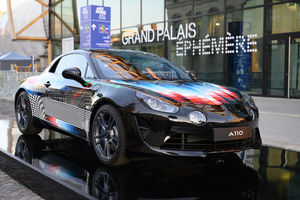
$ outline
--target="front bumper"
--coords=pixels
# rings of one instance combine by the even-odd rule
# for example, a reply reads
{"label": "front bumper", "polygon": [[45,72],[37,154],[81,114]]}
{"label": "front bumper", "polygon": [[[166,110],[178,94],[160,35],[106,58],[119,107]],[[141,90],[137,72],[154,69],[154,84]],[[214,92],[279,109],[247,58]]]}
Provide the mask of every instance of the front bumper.
{"label": "front bumper", "polygon": [[[204,156],[207,154],[215,153],[234,152],[250,149],[256,149],[261,147],[261,139],[257,119],[251,123],[243,124],[209,124],[209,123],[202,127],[184,123],[173,123],[169,121],[161,119],[149,119],[141,117],[136,117],[136,122],[140,136],[148,152],[178,156]],[[239,128],[243,129],[247,128],[249,133],[242,136],[224,138],[216,137],[215,135],[220,133],[220,129],[230,133],[231,130],[239,130]]]}

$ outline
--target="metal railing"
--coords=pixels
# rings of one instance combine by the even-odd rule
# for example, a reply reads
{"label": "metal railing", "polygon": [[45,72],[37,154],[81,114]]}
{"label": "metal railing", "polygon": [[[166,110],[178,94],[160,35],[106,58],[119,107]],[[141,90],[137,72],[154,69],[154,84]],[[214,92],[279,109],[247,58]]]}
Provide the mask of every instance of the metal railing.
{"label": "metal railing", "polygon": [[39,75],[41,73],[37,72],[24,72],[20,73],[13,71],[0,71],[0,99],[4,99],[13,100],[14,96],[16,91],[19,86],[20,82],[24,79],[31,76]]}

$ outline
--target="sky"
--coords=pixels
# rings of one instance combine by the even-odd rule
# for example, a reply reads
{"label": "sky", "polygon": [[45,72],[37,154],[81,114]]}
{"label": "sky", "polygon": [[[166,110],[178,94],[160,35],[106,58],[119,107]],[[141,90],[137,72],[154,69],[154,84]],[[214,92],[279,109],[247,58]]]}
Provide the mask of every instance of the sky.
{"label": "sky", "polygon": [[5,11],[6,13],[7,5],[7,1],[5,0],[0,0],[0,11]]}

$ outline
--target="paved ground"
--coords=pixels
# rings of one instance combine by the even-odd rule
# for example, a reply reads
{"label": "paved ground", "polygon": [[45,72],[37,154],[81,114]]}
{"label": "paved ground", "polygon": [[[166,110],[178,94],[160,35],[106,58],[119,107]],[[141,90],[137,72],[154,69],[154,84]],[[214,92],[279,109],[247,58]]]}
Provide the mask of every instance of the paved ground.
{"label": "paved ground", "polygon": [[30,190],[16,181],[6,174],[0,170],[0,200],[42,200],[43,198],[34,193]]}
{"label": "paved ground", "polygon": [[0,120],[3,119],[11,119],[15,117],[14,112],[14,106],[12,101],[4,100],[0,100]]}
{"label": "paved ground", "polygon": [[257,97],[253,97],[260,111],[260,124],[259,124],[261,132],[263,143],[269,146],[273,146],[282,148],[292,150],[300,151],[300,99],[291,99],[275,98]]}

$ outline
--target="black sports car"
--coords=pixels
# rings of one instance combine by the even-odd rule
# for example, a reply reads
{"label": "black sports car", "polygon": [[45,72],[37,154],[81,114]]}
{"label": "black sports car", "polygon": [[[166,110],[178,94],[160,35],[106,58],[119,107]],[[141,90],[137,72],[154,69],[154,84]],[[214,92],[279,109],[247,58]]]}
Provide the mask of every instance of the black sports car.
{"label": "black sports car", "polygon": [[18,127],[23,134],[39,134],[44,126],[85,140],[90,143],[101,162],[108,165],[117,165],[127,163],[129,152],[143,152],[163,154],[178,156],[204,156],[210,153],[232,152],[261,146],[261,140],[258,125],[258,109],[250,96],[235,89],[201,81],[197,81],[191,73],[187,73],[167,60],[153,54],[138,51],[120,50],[76,50],[56,58],[41,75],[25,79],[21,84],[15,96],[15,108]]}

